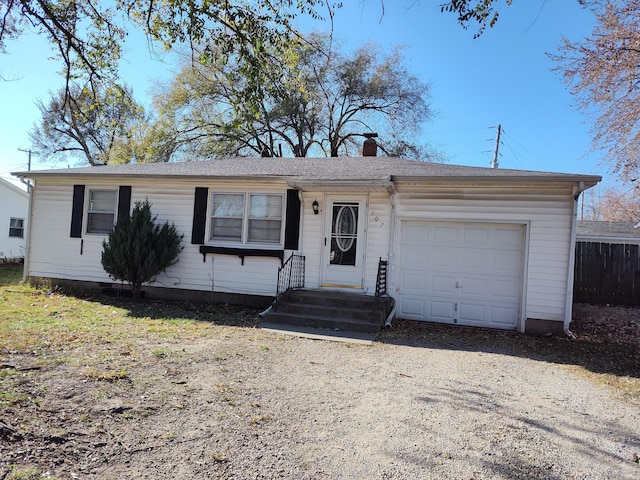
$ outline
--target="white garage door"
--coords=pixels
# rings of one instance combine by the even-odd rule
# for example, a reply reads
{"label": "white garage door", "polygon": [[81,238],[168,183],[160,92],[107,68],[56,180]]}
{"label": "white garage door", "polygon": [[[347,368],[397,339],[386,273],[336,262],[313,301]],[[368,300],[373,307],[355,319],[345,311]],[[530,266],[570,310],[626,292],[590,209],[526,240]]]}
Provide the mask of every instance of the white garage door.
{"label": "white garage door", "polygon": [[401,235],[398,270],[399,286],[399,314],[401,318],[497,328],[513,329],[517,327],[521,303],[524,249],[524,225],[506,224],[402,221],[401,226]]}

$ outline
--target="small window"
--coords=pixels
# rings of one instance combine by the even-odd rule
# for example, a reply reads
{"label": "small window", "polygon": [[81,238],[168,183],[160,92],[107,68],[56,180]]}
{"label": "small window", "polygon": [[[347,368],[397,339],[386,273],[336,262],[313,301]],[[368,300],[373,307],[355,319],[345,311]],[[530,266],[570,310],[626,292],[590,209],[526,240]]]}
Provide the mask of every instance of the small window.
{"label": "small window", "polygon": [[9,237],[13,237],[24,238],[24,219],[20,218],[14,218],[10,218]]}
{"label": "small window", "polygon": [[227,242],[261,244],[271,244],[278,245],[282,244],[283,204],[283,195],[273,194],[213,193],[211,207],[210,240]]}
{"label": "small window", "polygon": [[90,190],[89,195],[89,200],[87,220],[87,233],[97,233],[106,234],[112,231],[115,221],[117,190]]}

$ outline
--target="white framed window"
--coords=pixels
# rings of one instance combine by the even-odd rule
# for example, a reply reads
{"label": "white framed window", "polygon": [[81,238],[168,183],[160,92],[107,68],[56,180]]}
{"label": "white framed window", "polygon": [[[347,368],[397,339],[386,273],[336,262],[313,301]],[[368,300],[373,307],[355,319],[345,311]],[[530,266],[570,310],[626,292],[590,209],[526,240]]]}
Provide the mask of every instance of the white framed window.
{"label": "white framed window", "polygon": [[242,242],[242,236],[244,212],[244,194],[226,194],[212,193],[212,199],[211,222],[211,240],[219,241]]}
{"label": "white framed window", "polygon": [[9,233],[9,237],[24,238],[24,218],[17,218],[11,217],[10,220]]}
{"label": "white framed window", "polygon": [[87,216],[87,233],[108,234],[112,230],[115,223],[117,199],[117,190],[90,189],[89,192]]}
{"label": "white framed window", "polygon": [[282,245],[283,227],[284,195],[280,194],[212,193],[211,204],[210,241],[230,242],[246,244],[277,245]]}
{"label": "white framed window", "polygon": [[283,212],[283,195],[250,194],[250,198],[248,216],[247,243],[280,244],[281,239]]}

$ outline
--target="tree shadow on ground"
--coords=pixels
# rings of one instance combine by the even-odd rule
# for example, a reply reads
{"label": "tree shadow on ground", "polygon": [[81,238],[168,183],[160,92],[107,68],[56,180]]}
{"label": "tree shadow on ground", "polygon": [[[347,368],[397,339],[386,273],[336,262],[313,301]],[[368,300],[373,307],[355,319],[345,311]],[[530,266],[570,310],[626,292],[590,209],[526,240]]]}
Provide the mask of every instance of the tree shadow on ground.
{"label": "tree shadow on ground", "polygon": [[574,306],[574,313],[570,329],[576,337],[571,339],[565,336],[534,336],[516,332],[437,324],[425,322],[398,320],[394,322],[392,328],[381,333],[377,340],[384,343],[430,348],[438,348],[485,352],[520,356],[555,363],[581,366],[594,373],[629,377],[640,379],[640,308],[631,307],[598,306],[579,304]]}
{"label": "tree shadow on ground", "polygon": [[[449,421],[450,429],[445,432],[426,415],[411,417],[408,429],[420,431],[431,437],[440,437],[443,445],[455,445],[460,443],[460,430],[470,429],[478,438],[466,445],[463,455],[455,448],[450,452],[460,460],[481,466],[481,471],[491,472],[494,478],[556,480],[570,477],[569,472],[573,471],[571,478],[587,478],[586,472],[591,472],[590,478],[637,478],[623,474],[627,472],[636,473],[638,468],[633,456],[640,446],[640,438],[634,423],[619,417],[601,418],[581,409],[571,402],[571,411],[567,413],[567,402],[559,400],[544,402],[544,406],[531,404],[525,409],[512,408],[523,399],[493,385],[473,385],[449,379],[445,385],[433,386],[429,389],[429,395],[414,399],[424,404],[422,408],[432,411],[467,412],[460,416],[452,415]],[[603,467],[599,473],[590,471],[590,461]],[[417,458],[413,461],[418,465],[423,464],[425,458]],[[601,477],[608,467],[611,471],[611,476]],[[567,455],[572,457],[566,461],[562,457]],[[475,419],[468,425],[468,418]],[[576,475],[582,469],[584,474]]]}
{"label": "tree shadow on ground", "polygon": [[[381,332],[376,341],[383,343],[421,347],[484,352],[518,356],[553,363],[581,366],[594,373],[640,379],[640,307],[601,306],[576,304],[570,329],[576,338],[569,338],[563,335],[551,336],[534,336],[517,332],[404,320],[394,320],[392,328]],[[128,310],[131,317],[175,320],[179,319],[203,321],[211,324],[251,328],[260,324],[258,313],[263,309],[227,304],[214,304],[195,302],[175,302],[159,300],[135,300],[101,295],[91,299],[99,302]]]}
{"label": "tree shadow on ground", "polygon": [[94,295],[90,293],[84,296],[75,292],[75,297],[127,310],[130,317],[137,318],[148,318],[156,320],[196,320],[218,325],[245,327],[255,327],[259,322],[258,315],[261,309],[255,307],[229,304],[225,303],[205,303],[185,301],[176,301],[149,299],[133,300],[129,298],[117,297],[106,295]]}

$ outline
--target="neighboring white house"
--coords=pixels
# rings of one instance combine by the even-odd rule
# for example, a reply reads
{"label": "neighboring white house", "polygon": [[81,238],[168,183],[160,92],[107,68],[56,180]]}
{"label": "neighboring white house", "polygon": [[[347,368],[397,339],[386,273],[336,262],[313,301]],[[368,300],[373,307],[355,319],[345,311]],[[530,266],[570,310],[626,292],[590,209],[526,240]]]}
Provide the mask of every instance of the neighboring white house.
{"label": "neighboring white house", "polygon": [[640,225],[636,222],[604,221],[579,220],[577,224],[576,241],[581,242],[594,242],[616,244],[640,244]]}
{"label": "neighboring white house", "polygon": [[24,258],[26,246],[26,234],[28,211],[29,195],[27,191],[0,177],[0,262],[12,261],[18,259]]}
{"label": "neighboring white house", "polygon": [[134,202],[148,199],[159,221],[171,221],[184,236],[184,247],[178,263],[145,289],[148,297],[187,295],[203,299],[225,299],[238,294],[269,301],[276,295],[278,268],[293,252],[305,256],[305,287],[345,290],[374,295],[379,259],[388,260],[388,292],[395,300],[397,317],[402,318],[527,331],[567,330],[571,317],[576,208],[580,193],[600,181],[599,176],[482,168],[378,157],[349,158],[237,158],[211,161],[103,166],[14,173],[33,182],[27,275],[102,287],[114,285],[100,265],[102,243],[119,214],[128,214]]}

